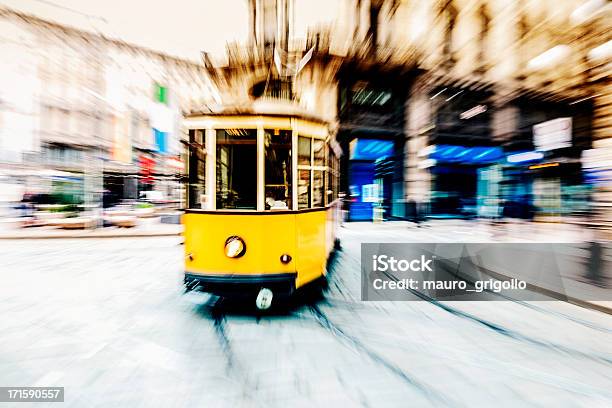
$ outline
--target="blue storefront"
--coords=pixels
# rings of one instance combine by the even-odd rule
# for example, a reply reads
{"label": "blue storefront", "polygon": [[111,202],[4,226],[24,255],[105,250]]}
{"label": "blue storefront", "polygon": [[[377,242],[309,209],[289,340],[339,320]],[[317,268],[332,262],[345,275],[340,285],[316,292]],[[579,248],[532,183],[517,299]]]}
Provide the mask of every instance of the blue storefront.
{"label": "blue storefront", "polygon": [[503,149],[499,147],[484,146],[437,145],[432,147],[429,157],[433,165],[431,169],[432,179],[431,206],[431,216],[438,217],[451,217],[498,216],[499,210],[501,171],[500,163],[505,159]]}
{"label": "blue storefront", "polygon": [[388,171],[390,162],[394,152],[394,142],[390,140],[357,138],[350,142],[349,171],[348,178],[350,203],[349,210],[349,220],[354,221],[371,221],[374,216],[374,209],[378,207],[386,213],[390,213],[392,205],[393,188],[392,179],[392,170]]}

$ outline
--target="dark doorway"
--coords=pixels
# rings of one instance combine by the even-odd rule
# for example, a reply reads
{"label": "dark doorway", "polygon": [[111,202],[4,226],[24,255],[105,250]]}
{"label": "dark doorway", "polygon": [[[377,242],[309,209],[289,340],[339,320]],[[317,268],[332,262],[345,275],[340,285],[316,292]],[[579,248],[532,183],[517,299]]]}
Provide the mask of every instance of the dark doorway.
{"label": "dark doorway", "polygon": [[476,199],[478,175],[476,166],[460,165],[446,165],[444,166],[436,166],[433,171],[434,177],[434,188],[432,200],[432,213],[439,215],[462,215],[467,207],[476,207]]}

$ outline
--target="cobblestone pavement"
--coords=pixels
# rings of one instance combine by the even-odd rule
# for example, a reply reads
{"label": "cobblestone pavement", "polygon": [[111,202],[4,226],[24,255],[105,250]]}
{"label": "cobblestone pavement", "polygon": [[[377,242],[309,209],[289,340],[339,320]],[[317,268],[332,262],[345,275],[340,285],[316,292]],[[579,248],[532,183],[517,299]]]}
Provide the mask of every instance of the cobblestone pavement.
{"label": "cobblestone pavement", "polygon": [[359,245],[361,241],[428,241],[450,239],[475,240],[492,239],[489,231],[461,227],[413,229],[365,224],[351,224],[341,230],[343,249],[337,256],[324,298],[302,295],[291,304],[266,314],[256,314],[250,306],[201,294],[182,294],[182,248],[179,237],[3,241],[0,245],[1,301],[0,308],[0,386],[65,386],[65,407],[299,407],[324,406],[405,407],[409,406],[506,407],[529,406],[612,407],[612,316],[561,302],[456,302],[439,305],[423,302],[360,302]]}

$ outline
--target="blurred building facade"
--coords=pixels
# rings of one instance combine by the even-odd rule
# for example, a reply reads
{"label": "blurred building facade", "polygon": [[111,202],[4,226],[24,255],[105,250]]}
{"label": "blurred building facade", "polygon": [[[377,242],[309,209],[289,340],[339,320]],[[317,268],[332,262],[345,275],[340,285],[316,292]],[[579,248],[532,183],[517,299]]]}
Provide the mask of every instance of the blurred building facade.
{"label": "blurred building facade", "polygon": [[[285,99],[330,121],[344,152],[342,167],[342,190],[347,193],[351,220],[371,220],[377,208],[389,218],[413,218],[417,212],[440,216],[529,217],[533,215],[559,217],[588,214],[599,222],[612,217],[605,204],[610,202],[610,43],[611,8],[607,2],[598,0],[541,1],[523,0],[337,0],[324,12],[338,14],[332,22],[313,25],[304,39],[294,35],[294,2],[287,0],[249,1],[251,36],[250,44],[229,44],[227,58],[222,64],[208,63],[217,83],[229,99],[238,97],[242,104],[262,103],[260,96],[248,91],[269,83],[271,73],[276,76],[275,86],[288,92],[267,93],[267,99]],[[299,71],[294,69],[306,57],[309,62]]]}
{"label": "blurred building facade", "polygon": [[137,199],[142,191],[159,190],[166,197],[178,198],[178,177],[181,171],[181,113],[213,100],[215,92],[203,66],[92,33],[64,26],[5,9],[0,9],[1,51],[3,58],[0,92],[0,169],[4,182],[14,184],[4,189],[16,195],[26,193],[57,193],[70,196],[69,200],[99,205],[100,201],[118,202],[122,199]]}
{"label": "blurred building facade", "polygon": [[[306,39],[292,38],[292,30],[256,19],[274,15],[274,7],[287,7],[289,27],[295,16],[291,17],[291,1],[250,2],[256,45],[271,49],[287,47],[290,55],[301,57],[314,50],[313,60],[320,61],[335,78],[322,87],[328,90],[335,88],[336,98],[314,90],[310,95],[316,108],[335,100],[337,110],[322,109],[335,115],[337,138],[344,150],[342,189],[348,193],[351,219],[373,219],[375,208],[382,207],[388,217],[412,217],[417,210],[440,216],[469,216],[556,217],[590,215],[598,224],[609,218],[610,186],[610,34],[611,10],[608,2],[596,0],[556,1],[464,0],[424,1],[339,0],[338,18],[332,23],[313,26]],[[292,77],[297,101],[302,101],[299,75]],[[257,26],[270,28],[263,34],[257,33]],[[263,72],[269,71],[264,62]]]}
{"label": "blurred building facade", "polygon": [[[344,44],[343,62],[339,77],[339,139],[345,141],[345,187],[352,197],[353,206],[367,207],[359,192],[364,183],[379,182],[382,193],[381,201],[389,216],[409,216],[419,202],[430,215],[500,216],[525,214],[531,207],[542,215],[579,215],[590,210],[589,201],[608,203],[609,172],[604,170],[612,156],[603,147],[610,136],[610,5],[601,1],[473,1],[368,1],[348,0],[342,2],[340,23],[331,29],[334,44]],[[355,219],[371,217],[358,209]],[[607,158],[590,164],[589,157]],[[597,174],[582,169],[597,167]],[[605,207],[595,207],[600,214]],[[360,142],[367,152],[358,148]]]}
{"label": "blurred building facade", "polygon": [[[89,152],[105,173],[150,178],[151,160],[165,143],[163,133],[176,135],[166,147],[172,156],[180,152],[178,122],[183,112],[282,112],[316,117],[327,122],[344,153],[341,165],[341,190],[347,193],[350,219],[371,220],[378,209],[388,218],[414,218],[419,213],[440,216],[555,216],[589,215],[597,224],[612,220],[612,124],[610,75],[612,10],[605,0],[332,0],[319,13],[328,17],[301,34],[295,29],[300,9],[298,0],[247,0],[249,39],[244,43],[228,43],[226,55],[221,60],[204,53],[203,66],[7,11],[1,15],[9,40],[2,44],[17,55],[4,78],[17,78],[28,85],[18,89],[3,86],[2,159],[6,163],[46,168],[46,157],[64,157],[55,169],[79,173],[78,166],[69,166],[65,159]],[[59,89],[81,89],[82,103],[54,102]],[[6,137],[16,127],[30,138]],[[35,151],[19,163],[17,151]],[[61,152],[60,145],[79,152]]]}

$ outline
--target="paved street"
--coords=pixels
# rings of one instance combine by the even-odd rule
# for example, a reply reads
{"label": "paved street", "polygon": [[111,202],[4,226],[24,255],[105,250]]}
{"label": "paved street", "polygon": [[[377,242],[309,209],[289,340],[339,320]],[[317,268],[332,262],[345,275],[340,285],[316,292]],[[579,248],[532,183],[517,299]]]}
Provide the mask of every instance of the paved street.
{"label": "paved street", "polygon": [[[551,235],[523,225],[520,237],[514,237],[510,226],[501,232],[484,225],[442,224],[420,229],[402,224],[349,224],[341,229],[343,248],[334,262],[328,290],[322,300],[302,295],[294,303],[270,313],[256,314],[249,306],[205,295],[181,293],[182,249],[179,237],[53,240],[5,240],[0,243],[1,302],[0,313],[0,386],[65,386],[66,407],[237,407],[334,406],[395,407],[400,406],[515,407],[519,406],[612,407],[612,316],[558,301],[531,303],[505,301],[436,303],[422,302],[360,302],[360,242],[411,242],[516,240],[544,240]],[[581,240],[585,231],[557,232],[557,240]]]}

